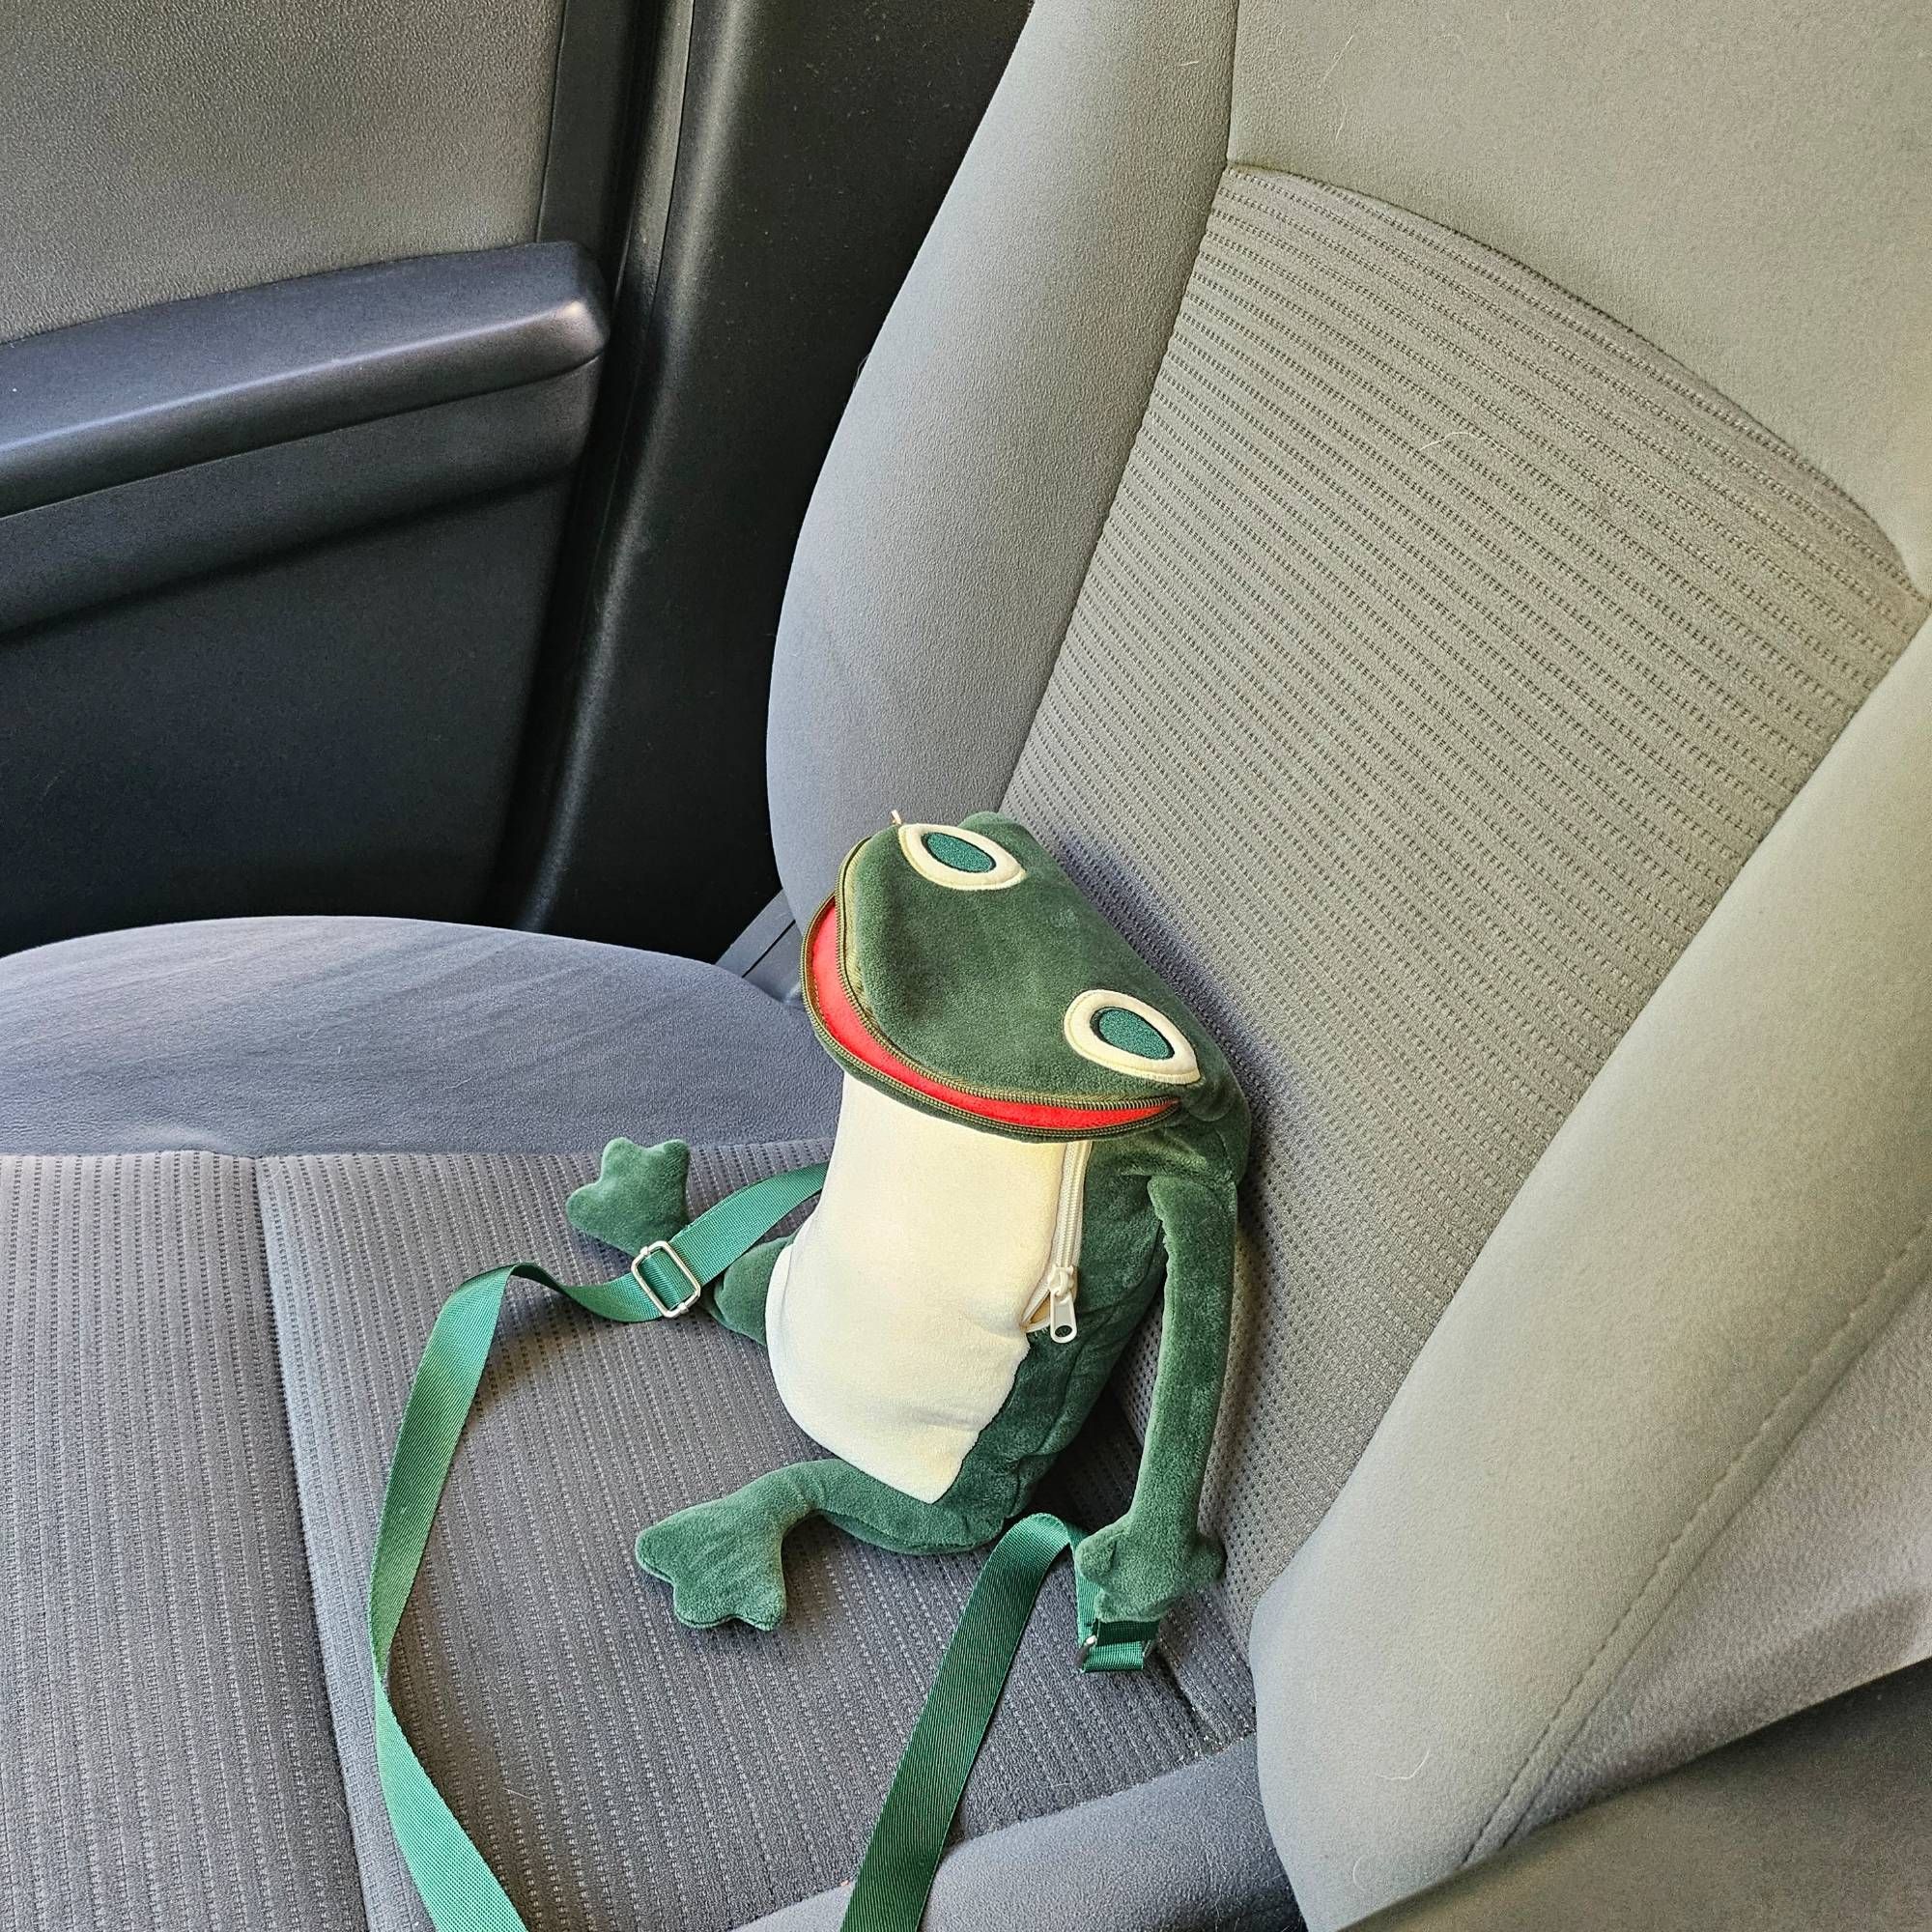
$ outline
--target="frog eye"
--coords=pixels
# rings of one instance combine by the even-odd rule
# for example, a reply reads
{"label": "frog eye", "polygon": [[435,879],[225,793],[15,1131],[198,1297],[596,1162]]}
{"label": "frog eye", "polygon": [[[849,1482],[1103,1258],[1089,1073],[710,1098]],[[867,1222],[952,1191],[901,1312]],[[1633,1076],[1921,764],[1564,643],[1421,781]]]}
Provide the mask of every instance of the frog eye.
{"label": "frog eye", "polygon": [[1078,996],[1067,1009],[1063,1025],[1064,1036],[1076,1052],[1098,1065],[1141,1078],[1176,1085],[1190,1084],[1201,1077],[1195,1051],[1172,1021],[1151,1006],[1127,994],[1094,988]]}
{"label": "frog eye", "polygon": [[906,859],[924,879],[952,890],[980,891],[1001,889],[1017,883],[1027,875],[1017,860],[1007,850],[980,833],[961,827],[927,824],[901,824],[897,837]]}

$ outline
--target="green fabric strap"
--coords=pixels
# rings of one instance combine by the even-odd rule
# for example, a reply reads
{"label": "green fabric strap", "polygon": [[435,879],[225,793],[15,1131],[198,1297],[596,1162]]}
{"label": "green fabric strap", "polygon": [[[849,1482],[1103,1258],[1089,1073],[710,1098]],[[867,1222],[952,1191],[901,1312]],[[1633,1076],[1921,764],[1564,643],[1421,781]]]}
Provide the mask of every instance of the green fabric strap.
{"label": "green fabric strap", "polygon": [[[1013,1523],[993,1548],[972,1592],[888,1792],[840,1922],[841,1932],[917,1932],[961,1797],[1000,1699],[1040,1589],[1058,1557],[1078,1546],[1083,1533],[1053,1515],[1040,1512]],[[1083,1605],[1082,1668],[1138,1668],[1146,1661],[1147,1641],[1116,1641],[1114,1631],[1095,1632]]]}
{"label": "green fabric strap", "polygon": [[627,1272],[602,1284],[571,1287],[529,1263],[502,1266],[468,1280],[448,1298],[431,1330],[405,1408],[384,1499],[370,1578],[369,1626],[374,1685],[374,1725],[379,1778],[398,1844],[437,1932],[525,1932],[522,1919],[482,1857],[446,1805],[411,1746],[389,1701],[384,1685],[393,1639],[415,1580],[459,1438],[476,1393],[509,1283],[521,1279],[555,1290],[604,1319],[634,1323],[683,1312],[695,1298],[694,1282],[709,1282],[822,1185],[826,1169],[820,1165],[768,1178],[733,1194],[699,1215],[671,1243],[651,1244]]}

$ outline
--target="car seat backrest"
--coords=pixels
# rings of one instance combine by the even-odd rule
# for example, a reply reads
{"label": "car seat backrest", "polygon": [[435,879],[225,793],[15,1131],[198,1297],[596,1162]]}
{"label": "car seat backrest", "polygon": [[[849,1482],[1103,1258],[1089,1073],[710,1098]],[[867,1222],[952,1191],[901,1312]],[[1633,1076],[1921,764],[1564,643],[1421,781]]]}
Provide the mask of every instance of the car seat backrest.
{"label": "car seat backrest", "polygon": [[[1752,1147],[1708,1169],[1710,1227],[1684,1201],[1670,1240],[1628,1276],[1605,1266],[1645,1223],[1554,1141],[1588,1091],[1641,1098],[1619,1068],[1658,1037],[1727,1039],[1697,1088],[1666,1083],[1646,1145],[1688,1147],[1771,1069],[1810,964],[1737,936],[1738,903],[1777,929],[1806,891],[1797,834],[1758,850],[1813,779],[1843,806],[1813,845],[1894,798],[1932,576],[1928,82],[1906,10],[1362,8],[1042,4],[860,384],[807,521],[781,635],[770,751],[775,838],[794,908],[816,901],[843,846],[894,810],[940,819],[998,798],[1041,835],[1227,1042],[1259,1114],[1237,1357],[1214,1497],[1238,1614],[1283,1571],[1255,1649],[1272,1816],[1312,1920],[1338,1923],[1640,1763],[1668,1730],[1632,1679],[1606,1703],[1589,1684],[1664,1622],[1633,1609],[1659,1550],[1690,1563],[1731,1518],[1698,1511],[1731,1463],[1770,1485],[1782,1365],[1862,1333],[1834,1300],[1932,1184],[1912,1134],[1924,1059],[1812,1110],[1855,1136],[1865,1181],[1794,1286],[1790,1241],[1725,1274],[1712,1230],[1772,1229],[1807,1194]],[[1863,1065],[1872,1040],[1914,1041],[1913,837],[1890,817],[1861,845],[1903,871],[1889,925],[1856,897],[1829,917],[1861,970],[1793,1068]],[[1693,1747],[1765,1717],[1763,1643],[1699,1709]],[[1576,1604],[1528,1603],[1509,1567],[1529,1515],[1548,1550],[1575,1552]],[[1574,1347],[1544,1388],[1509,1341],[1546,1292]],[[1427,1577],[1399,1495],[1448,1462],[1432,1529],[1463,1538]],[[1590,1308],[1655,1344],[1589,1375]],[[1902,1662],[1897,1622],[1844,1648],[1841,1671]],[[1832,750],[1892,668],[1882,720]],[[1372,1571],[1386,1616],[1352,1615]],[[1597,1275],[1557,1238],[1585,1227]],[[1451,1297],[1479,1311],[1438,1335]]]}

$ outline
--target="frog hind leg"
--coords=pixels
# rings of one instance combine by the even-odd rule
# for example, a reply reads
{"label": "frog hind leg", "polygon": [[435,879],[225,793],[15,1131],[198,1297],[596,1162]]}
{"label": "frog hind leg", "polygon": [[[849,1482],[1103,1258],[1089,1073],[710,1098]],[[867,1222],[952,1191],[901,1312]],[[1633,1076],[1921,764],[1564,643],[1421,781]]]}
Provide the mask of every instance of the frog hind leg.
{"label": "frog hind leg", "polygon": [[773,1272],[779,1258],[792,1239],[787,1236],[761,1243],[732,1263],[711,1292],[707,1302],[713,1315],[722,1324],[762,1346],[766,1342],[765,1316]]}
{"label": "frog hind leg", "polygon": [[646,1529],[637,1541],[639,1567],[671,1586],[673,1613],[686,1625],[704,1629],[734,1620],[767,1631],[780,1624],[787,1607],[781,1548],[787,1532],[814,1515],[822,1515],[849,1534],[895,1550],[923,1553],[974,1548],[997,1533],[1000,1523],[982,1524],[959,1510],[921,1502],[836,1459],[820,1459],[770,1471],[728,1495],[685,1509]]}

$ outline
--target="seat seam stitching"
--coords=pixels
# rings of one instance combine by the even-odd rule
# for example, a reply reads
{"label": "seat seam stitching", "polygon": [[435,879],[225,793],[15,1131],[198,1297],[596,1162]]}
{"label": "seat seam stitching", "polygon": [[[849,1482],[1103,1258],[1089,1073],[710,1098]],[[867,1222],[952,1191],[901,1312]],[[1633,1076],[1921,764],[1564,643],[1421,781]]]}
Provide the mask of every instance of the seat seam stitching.
{"label": "seat seam stitching", "polygon": [[364,1928],[376,1925],[368,1874],[357,1839],[342,1746],[342,1728],[333,1687],[321,1653],[322,1608],[316,1588],[312,1559],[308,1505],[295,1452],[295,1435],[289,1400],[289,1383],[276,1292],[276,1271],[270,1256],[270,1224],[272,1215],[278,1236],[287,1235],[280,1208],[260,1186],[260,1171],[270,1157],[257,1157],[247,1160],[250,1187],[255,1199],[265,1283],[268,1288],[269,1331],[275,1361],[277,1393],[293,1476],[303,1584],[309,1605],[327,1721],[328,1743],[349,1833],[349,1851],[362,1903]]}
{"label": "seat seam stitching", "polygon": [[[1530,1747],[1510,1783],[1460,1859],[1459,1865],[1467,1867],[1507,1810],[1549,1740],[1573,1710],[1592,1672],[1639,1612],[1675,1552],[1698,1527],[1732,1478],[1813,1376],[1886,1288],[1909,1264],[1932,1228],[1932,1214],[1925,1217],[1813,1353],[1737,1451],[1663,1550],[1611,1630],[1598,1645]],[[1653,1628],[1697,1572],[1723,1528],[1763,1487],[1804,1427],[1802,1422],[1781,1450],[1769,1460],[1748,1491],[1712,1535],[1695,1560],[1657,1605]],[[1889,1316],[1859,1347],[1849,1351],[1818,1393],[1810,1408],[1814,1415],[1890,1321]],[[1564,1749],[1619,1681],[1629,1662],[1627,1657],[1566,1739]],[[1518,1820],[1547,1788],[1563,1761],[1560,1751],[1518,1810]]]}
{"label": "seat seam stitching", "polygon": [[1240,3],[1229,8],[1226,97],[1223,105],[1222,160],[1205,196],[1197,241],[1175,289],[1172,311],[1134,431],[1127,440],[1114,484],[1088,549],[1088,555],[1059,626],[1059,638],[1046,664],[1024,730],[1019,736],[1001,792],[1003,810],[1039,724],[1040,714],[1065,653],[1067,639],[1092,578],[1096,557],[1117,508],[1175,340],[1182,307],[1199,267],[1221,186],[1233,162],[1226,156],[1232,132],[1236,61],[1238,48]]}
{"label": "seat seam stitching", "polygon": [[[1886,1314],[1862,1344],[1848,1356],[1814,1406],[1730,1517],[1718,1529],[1659,1609],[1659,1613],[1634,1645],[1526,1801],[1525,1809],[1535,1804],[1563,1767],[1577,1738],[1612,1694],[1630,1677],[1645,1648],[1656,1637],[1672,1606],[1701,1573],[1732,1525],[1762,1492],[1859,1364],[1895,1326],[1915,1301],[1932,1283],[1922,1282]],[[1928,1220],[1889,1266],[1887,1272],[1906,1258],[1932,1226]]]}

